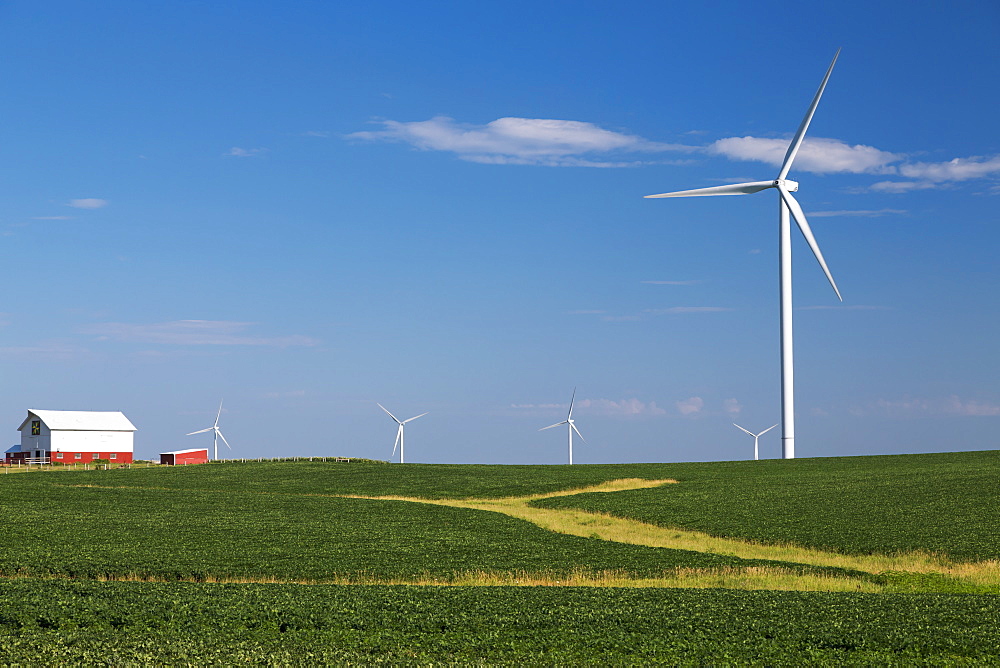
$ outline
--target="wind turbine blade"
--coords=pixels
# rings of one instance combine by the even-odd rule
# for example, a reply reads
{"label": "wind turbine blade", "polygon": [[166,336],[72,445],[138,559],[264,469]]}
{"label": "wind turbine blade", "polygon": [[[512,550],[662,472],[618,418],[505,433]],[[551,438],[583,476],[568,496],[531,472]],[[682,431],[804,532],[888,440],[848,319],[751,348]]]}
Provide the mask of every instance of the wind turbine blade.
{"label": "wind turbine blade", "polygon": [[842,297],[829,269],[825,261],[801,207],[784,185],[779,183],[777,187],[783,201],[790,211],[804,237],[814,254],[840,301],[843,301]]}
{"label": "wind turbine blade", "polygon": [[208,428],[186,434],[184,435],[193,435],[208,432],[214,430],[213,426]]}
{"label": "wind turbine blade", "polygon": [[218,436],[222,439],[224,443],[228,448],[232,450],[231,446],[225,438],[221,431],[221,430],[216,429]]}
{"label": "wind turbine blade", "polygon": [[814,98],[808,110],[790,144],[783,161],[782,166],[777,179],[781,180],[785,179],[795,158],[810,124],[838,57],[841,49],[838,49]]}
{"label": "wind turbine blade", "polygon": [[569,408],[568,419],[572,418],[572,412],[575,400],[575,395],[577,387],[576,389],[575,387],[571,398],[571,403]]}
{"label": "wind turbine blade", "polygon": [[394,456],[397,448],[399,444],[403,428],[401,423],[397,431],[397,435],[394,443],[394,447],[392,452],[392,456]]}
{"label": "wind turbine blade", "polygon": [[539,431],[545,430],[560,426],[567,424],[568,424],[568,421],[564,421],[539,429]]}
{"label": "wind turbine blade", "polygon": [[571,423],[570,425],[573,431],[577,432],[576,433],[582,441],[586,443],[586,440],[575,425]]}
{"label": "wind turbine blade", "polygon": [[774,181],[761,181],[759,182],[753,182],[680,191],[644,196],[644,198],[696,197],[699,196],[716,196],[750,194],[755,193],[768,188],[774,187]]}
{"label": "wind turbine blade", "polygon": [[756,435],[758,437],[771,430],[778,426],[777,424],[774,425]]}
{"label": "wind turbine blade", "polygon": [[428,414],[428,412],[425,412],[425,413],[415,416],[403,421],[402,423],[404,424],[424,416]]}
{"label": "wind turbine blade", "polygon": [[399,420],[391,413],[380,404],[377,401],[377,405],[385,412],[395,421],[399,424],[403,423]]}
{"label": "wind turbine blade", "polygon": [[733,423],[734,426],[751,436],[757,436],[751,432],[750,431],[735,423]]}
{"label": "wind turbine blade", "polygon": [[223,402],[224,401],[220,400],[220,405],[216,420],[215,421],[215,426],[217,427],[219,420],[221,416],[221,411],[223,406]]}

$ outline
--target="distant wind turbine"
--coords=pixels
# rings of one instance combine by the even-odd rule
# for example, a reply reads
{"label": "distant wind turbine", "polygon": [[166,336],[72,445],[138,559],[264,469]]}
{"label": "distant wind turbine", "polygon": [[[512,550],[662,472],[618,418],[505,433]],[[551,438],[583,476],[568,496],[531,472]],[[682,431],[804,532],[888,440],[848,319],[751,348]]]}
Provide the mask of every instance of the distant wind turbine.
{"label": "distant wind turbine", "polygon": [[187,434],[185,435],[193,435],[213,431],[214,433],[214,449],[213,460],[218,461],[218,451],[217,447],[218,439],[221,438],[227,447],[231,449],[231,447],[226,440],[218,426],[219,420],[220,419],[223,402],[220,400],[220,407],[214,425],[211,427]]}
{"label": "distant wind turbine", "polygon": [[404,426],[405,424],[428,414],[427,412],[410,418],[406,420],[401,421],[380,404],[376,404],[398,424],[398,428],[395,443],[394,441],[393,456],[394,456],[397,445],[400,451],[400,463],[404,463]]}
{"label": "distant wind turbine", "polygon": [[758,440],[760,436],[774,428],[779,425],[776,424],[756,434],[753,433],[739,425],[735,423],[733,423],[734,426],[753,437],[754,439],[754,459],[756,462],[759,458],[758,445]]}
{"label": "distant wind turbine", "polygon": [[789,216],[790,212],[839,299],[843,300],[825,261],[801,207],[791,193],[798,190],[798,183],[786,179],[829,79],[840,52],[839,48],[808,110],[789,145],[777,177],[771,181],[762,181],[673,192],[646,196],[648,198],[689,197],[750,194],[773,188],[779,193],[780,319],[781,359],[781,396],[782,456],[787,459],[794,458],[794,417],[792,291],[791,240]]}
{"label": "distant wind turbine", "polygon": [[574,389],[567,419],[561,422],[539,429],[539,431],[545,430],[564,425],[568,425],[568,464],[573,465],[573,431],[586,443],[585,439],[579,431],[575,424],[572,414],[575,398],[576,387]]}

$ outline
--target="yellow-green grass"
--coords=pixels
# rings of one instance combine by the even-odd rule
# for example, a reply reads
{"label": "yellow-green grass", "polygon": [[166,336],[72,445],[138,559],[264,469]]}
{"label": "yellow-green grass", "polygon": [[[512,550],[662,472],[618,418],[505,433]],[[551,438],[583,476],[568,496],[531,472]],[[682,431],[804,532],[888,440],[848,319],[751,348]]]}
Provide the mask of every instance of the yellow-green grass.
{"label": "yellow-green grass", "polygon": [[[896,572],[900,573],[939,574],[980,587],[1000,587],[1000,561],[956,562],[929,552],[915,551],[890,555],[851,555],[788,544],[766,544],[714,536],[702,532],[659,526],[605,514],[572,509],[552,509],[529,506],[533,500],[584,493],[613,492],[675,484],[676,480],[620,479],[585,488],[503,499],[424,499],[394,496],[377,497],[384,500],[395,500],[475,509],[502,513],[528,521],[553,532],[616,542],[717,554],[747,559],[761,559],[847,569],[875,574]],[[789,582],[800,582],[804,590],[812,590],[815,580],[825,581],[827,576],[799,575],[779,569],[765,573],[750,569],[727,569],[723,575],[702,570],[685,576],[692,580],[723,582],[729,580],[738,572],[749,582],[760,584],[766,579],[774,583],[773,589],[786,589]],[[859,587],[857,581],[851,580],[843,590]],[[708,585],[691,584],[686,586],[731,586],[727,584]],[[739,586],[733,588],[761,588],[757,586]],[[778,581],[784,581],[787,586],[777,586]],[[667,578],[663,581],[677,581],[679,578]]]}

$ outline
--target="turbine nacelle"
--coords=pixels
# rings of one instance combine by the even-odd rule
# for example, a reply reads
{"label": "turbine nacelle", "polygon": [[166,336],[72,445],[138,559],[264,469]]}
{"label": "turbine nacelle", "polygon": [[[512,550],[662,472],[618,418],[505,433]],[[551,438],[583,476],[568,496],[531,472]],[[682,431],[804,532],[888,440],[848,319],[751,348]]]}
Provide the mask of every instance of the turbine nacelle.
{"label": "turbine nacelle", "polygon": [[779,188],[783,185],[786,190],[790,192],[797,192],[799,188],[799,182],[783,179],[778,179],[773,182],[774,187]]}

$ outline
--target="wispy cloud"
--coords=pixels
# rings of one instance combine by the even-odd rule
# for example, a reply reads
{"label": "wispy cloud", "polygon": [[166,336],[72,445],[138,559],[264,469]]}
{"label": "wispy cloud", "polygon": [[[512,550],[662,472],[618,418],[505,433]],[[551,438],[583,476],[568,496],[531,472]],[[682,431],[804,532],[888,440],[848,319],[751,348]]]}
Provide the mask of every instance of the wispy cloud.
{"label": "wispy cloud", "polygon": [[657,285],[688,286],[698,284],[702,282],[698,280],[645,280],[640,282],[643,284]]}
{"label": "wispy cloud", "polygon": [[602,321],[607,322],[633,322],[641,320],[641,316],[637,315],[606,315],[601,318]]}
{"label": "wispy cloud", "polygon": [[646,309],[644,312],[655,315],[667,315],[697,313],[709,313],[734,311],[734,309],[726,307],[710,306],[677,306],[663,309]]}
{"label": "wispy cloud", "polygon": [[[780,165],[788,148],[789,138],[743,136],[722,138],[703,146],[658,142],[625,132],[610,130],[586,121],[508,117],[500,118],[485,124],[460,123],[448,116],[437,116],[425,121],[378,120],[381,129],[348,134],[345,138],[354,140],[401,142],[421,150],[451,152],[462,160],[490,164],[601,167],[631,167],[648,164],[684,164],[706,156],[718,156],[737,161],[761,162],[774,166]],[[938,162],[911,161],[907,155],[862,144],[852,144],[836,138],[807,137],[800,148],[794,167],[796,171],[882,175],[899,178],[871,184],[867,189],[875,192],[898,193],[940,187],[959,182],[1000,176],[1000,156],[973,156]],[[889,215],[894,209],[864,213],[826,212],[830,215]],[[246,157],[261,150],[234,148],[227,155]],[[667,153],[681,154],[687,157],[668,160],[662,156]],[[324,136],[322,132],[313,131],[305,134],[312,136]],[[640,156],[658,155],[656,160]]]}
{"label": "wispy cloud", "polygon": [[39,220],[43,221],[52,220],[69,220],[73,218],[70,216],[37,216],[32,218],[32,220]]}
{"label": "wispy cloud", "polygon": [[239,157],[243,158],[256,156],[263,153],[268,149],[258,148],[253,148],[247,149],[239,147],[233,147],[223,154],[224,157]]}
{"label": "wispy cloud", "polygon": [[108,201],[104,199],[94,198],[82,198],[80,199],[73,199],[68,202],[66,206],[83,209],[97,209],[102,208],[108,205]]}
{"label": "wispy cloud", "polygon": [[44,341],[32,345],[0,347],[0,356],[18,359],[36,359],[50,361],[61,361],[79,358],[91,354],[89,350],[76,344],[63,341]]}
{"label": "wispy cloud", "polygon": [[832,217],[880,217],[890,215],[904,215],[908,213],[908,210],[884,208],[876,210],[849,210],[819,211],[809,212],[809,218]]}
{"label": "wispy cloud", "polygon": [[[905,154],[884,151],[867,145],[851,145],[838,139],[806,137],[794,164],[794,169],[816,173],[845,173],[891,175],[911,180],[880,181],[868,187],[872,192],[903,193],[915,190],[938,188],[956,182],[1000,176],[1000,156],[956,158],[941,162],[910,162]],[[731,159],[761,162],[776,166],[781,164],[788,146],[788,139],[745,136],[720,139],[707,147],[708,151]],[[885,213],[897,213],[897,209],[853,214],[832,213],[828,215],[881,215]]]}
{"label": "wispy cloud", "polygon": [[726,413],[732,416],[740,415],[743,407],[737,399],[734,398],[724,399],[723,408]]}
{"label": "wispy cloud", "polygon": [[254,336],[244,333],[255,323],[226,321],[183,320],[150,324],[116,323],[112,322],[89,325],[80,329],[82,333],[94,335],[100,340],[187,346],[209,345],[228,346],[270,346],[279,347],[302,346],[313,346],[319,342],[315,339],[300,335],[273,337]]}
{"label": "wispy cloud", "polygon": [[[795,169],[817,173],[890,173],[895,171],[890,165],[901,159],[901,155],[884,151],[865,145],[851,145],[836,139],[806,137],[802,144],[794,164]],[[762,162],[780,167],[789,144],[788,139],[745,136],[719,139],[708,147],[709,152],[725,156],[731,159]]]}
{"label": "wispy cloud", "polygon": [[795,307],[795,310],[828,310],[851,311],[865,311],[888,310],[890,307],[871,305],[840,304],[842,305],[816,305]]}
{"label": "wispy cloud", "polygon": [[897,417],[920,416],[964,416],[969,417],[1000,416],[1000,405],[992,402],[961,398],[956,395],[934,399],[905,397],[901,399],[879,399],[866,406],[852,408],[851,412],[856,415],[882,414]]}
{"label": "wispy cloud", "polygon": [[612,416],[662,415],[668,412],[659,406],[654,402],[644,402],[636,398],[615,400],[605,399],[583,399],[577,402],[577,406],[596,414]]}
{"label": "wispy cloud", "polygon": [[302,136],[320,138],[330,138],[333,134],[329,131],[321,131],[311,130],[303,133],[302,132]]}
{"label": "wispy cloud", "polygon": [[556,166],[621,167],[642,164],[638,161],[595,159],[588,156],[621,153],[677,151],[698,151],[696,147],[653,142],[637,136],[608,130],[591,123],[581,121],[508,117],[495,120],[484,125],[460,124],[450,117],[438,116],[426,121],[404,122],[389,120],[380,121],[383,130],[358,132],[347,135],[349,139],[404,142],[422,150],[448,151],[465,160],[491,164],[515,164]]}
{"label": "wispy cloud", "polygon": [[688,416],[698,415],[704,409],[704,400],[700,397],[695,396],[688,399],[676,402],[675,404],[681,415]]}
{"label": "wispy cloud", "polygon": [[[574,413],[575,417],[580,415],[577,411],[582,409],[586,414],[616,417],[642,416],[654,416],[664,415],[668,412],[657,405],[655,401],[645,402],[634,397],[614,400],[604,398],[594,399],[576,399]],[[561,412],[568,411],[569,403],[532,404],[527,403],[525,404],[510,404],[512,409],[527,411],[534,411],[550,413],[557,410]]]}

